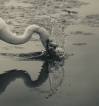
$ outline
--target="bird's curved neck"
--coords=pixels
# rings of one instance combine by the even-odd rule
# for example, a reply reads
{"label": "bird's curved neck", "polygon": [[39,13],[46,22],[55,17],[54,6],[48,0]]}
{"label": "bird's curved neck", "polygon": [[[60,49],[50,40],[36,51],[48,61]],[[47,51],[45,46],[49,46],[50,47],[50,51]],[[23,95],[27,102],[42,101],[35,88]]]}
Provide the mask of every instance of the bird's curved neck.
{"label": "bird's curved neck", "polygon": [[35,33],[39,34],[41,41],[44,47],[46,48],[47,44],[46,45],[46,40],[50,39],[49,38],[49,35],[45,29],[39,26],[35,25],[31,25],[27,27],[23,35],[21,36],[17,36],[16,34],[12,33],[5,21],[2,19],[3,20],[1,24],[1,26],[2,26],[4,27],[0,28],[1,29],[0,32],[0,39],[8,43],[18,45],[19,44],[23,44],[29,41],[31,38],[33,34],[34,33]]}

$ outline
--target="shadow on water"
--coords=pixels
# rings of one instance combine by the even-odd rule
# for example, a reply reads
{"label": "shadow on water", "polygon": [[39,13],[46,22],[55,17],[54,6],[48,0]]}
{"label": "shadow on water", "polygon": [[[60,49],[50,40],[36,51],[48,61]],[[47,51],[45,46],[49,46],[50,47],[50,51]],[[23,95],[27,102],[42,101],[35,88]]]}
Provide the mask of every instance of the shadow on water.
{"label": "shadow on water", "polygon": [[[9,58],[16,61],[16,60],[21,61],[31,61],[36,60],[41,61],[39,60],[44,61],[49,61],[47,60],[54,61],[60,61],[60,59],[54,56],[50,57],[50,56],[45,53],[47,52],[44,53],[40,51],[41,52],[37,52],[23,53],[0,53],[0,56],[8,57]],[[69,54],[65,53],[65,55],[64,59],[66,59],[70,56],[75,55],[73,54]]]}
{"label": "shadow on water", "polygon": [[47,58],[48,57],[44,55],[47,55],[42,53],[43,52],[32,52],[30,53],[0,53],[1,56],[7,57],[13,60],[17,60],[22,61],[22,60],[26,61],[33,60],[46,60]]}

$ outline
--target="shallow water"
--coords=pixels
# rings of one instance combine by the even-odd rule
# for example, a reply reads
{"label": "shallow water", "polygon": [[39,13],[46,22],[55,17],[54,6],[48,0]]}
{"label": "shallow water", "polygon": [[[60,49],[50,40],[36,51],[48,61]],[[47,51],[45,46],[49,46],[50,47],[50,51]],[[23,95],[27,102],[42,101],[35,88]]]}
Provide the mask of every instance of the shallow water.
{"label": "shallow water", "polygon": [[[82,16],[85,17],[86,15],[95,13],[99,14],[97,10],[98,10],[98,5],[99,1],[97,0],[91,1],[93,0],[82,0],[89,3],[91,4],[89,4],[76,9],[74,8],[75,11],[78,11],[80,19],[73,25],[67,26],[67,28],[65,28],[65,33],[68,35],[65,47],[66,49],[66,53],[75,55],[68,57],[65,61],[60,63],[56,62],[55,64],[49,61],[43,62],[45,61],[12,61],[13,58],[4,57],[0,56],[0,102],[1,106],[32,106],[30,105],[37,106],[89,106],[98,106],[99,104],[98,97],[99,99],[98,91],[99,93],[99,87],[98,83],[99,77],[99,71],[98,73],[99,66],[98,64],[99,60],[98,56],[99,46],[99,38],[98,31],[99,27],[90,27],[89,25],[85,25],[81,24],[79,20],[82,20]],[[17,49],[13,46],[5,44],[5,42],[0,41],[1,45],[0,46],[1,52],[13,53],[28,52],[39,51],[42,47],[40,42],[36,43],[36,44],[40,46],[35,46],[35,43],[31,42],[27,43],[23,45],[17,47],[23,47],[23,49]],[[72,45],[75,43],[88,43],[85,45]],[[90,33],[92,33],[86,36],[85,32]],[[8,46],[8,49],[4,49],[3,47],[5,47]],[[82,33],[77,33],[77,31],[79,31]],[[29,45],[32,45],[33,43],[34,45],[30,47]],[[76,32],[76,34],[74,33],[72,32]]]}

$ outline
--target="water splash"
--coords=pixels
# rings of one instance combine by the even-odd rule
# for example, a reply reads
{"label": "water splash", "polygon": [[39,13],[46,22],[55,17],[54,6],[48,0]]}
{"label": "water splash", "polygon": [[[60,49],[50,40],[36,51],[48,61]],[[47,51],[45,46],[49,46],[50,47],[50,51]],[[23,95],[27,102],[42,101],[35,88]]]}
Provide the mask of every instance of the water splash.
{"label": "water splash", "polygon": [[57,44],[59,48],[61,48],[65,50],[66,36],[65,32],[64,31],[64,27],[62,27],[62,26],[59,22],[57,18],[53,17],[47,12],[45,12],[45,8],[48,9],[48,7],[45,7],[41,9],[41,12],[43,12],[48,16],[49,20],[50,18],[51,26],[50,39],[54,41],[54,43],[56,43]]}
{"label": "water splash", "polygon": [[[58,19],[54,19],[56,18],[50,16],[50,20],[52,24],[51,33],[50,34],[50,38],[47,42],[47,50],[50,58],[55,58],[61,60],[65,58],[66,56],[65,49],[66,35],[64,32],[64,30],[61,26],[57,20]],[[44,49],[43,50],[44,52]]]}
{"label": "water splash", "polygon": [[64,30],[60,24],[57,20],[58,19],[54,19],[56,18],[50,16],[51,21],[52,25],[52,28],[50,38],[61,48],[65,50],[66,36],[66,34],[65,34]]}

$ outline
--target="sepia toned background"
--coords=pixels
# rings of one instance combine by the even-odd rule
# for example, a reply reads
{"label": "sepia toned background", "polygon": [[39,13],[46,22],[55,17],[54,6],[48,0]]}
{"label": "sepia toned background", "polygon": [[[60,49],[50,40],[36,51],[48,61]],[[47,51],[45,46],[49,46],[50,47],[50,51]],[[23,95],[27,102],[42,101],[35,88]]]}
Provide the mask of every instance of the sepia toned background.
{"label": "sepia toned background", "polygon": [[[66,35],[66,42],[65,47],[67,58],[63,61],[54,63],[51,61],[38,61],[34,60],[28,61],[16,61],[14,56],[0,55],[0,106],[99,106],[99,94],[98,96],[99,90],[99,86],[98,82],[99,76],[99,64],[98,66],[99,60],[99,29],[99,1],[97,0],[45,0],[0,0],[0,17],[4,19],[8,25],[11,31],[18,35],[22,35],[27,27],[30,25],[35,24],[45,28],[50,34],[52,26],[53,26],[50,20],[50,16],[55,18],[60,24],[64,31]],[[20,45],[12,45],[0,40],[0,53],[12,53],[10,54],[19,53],[29,53],[42,50],[43,48],[40,40],[38,35],[34,33],[30,41],[24,44]]]}

